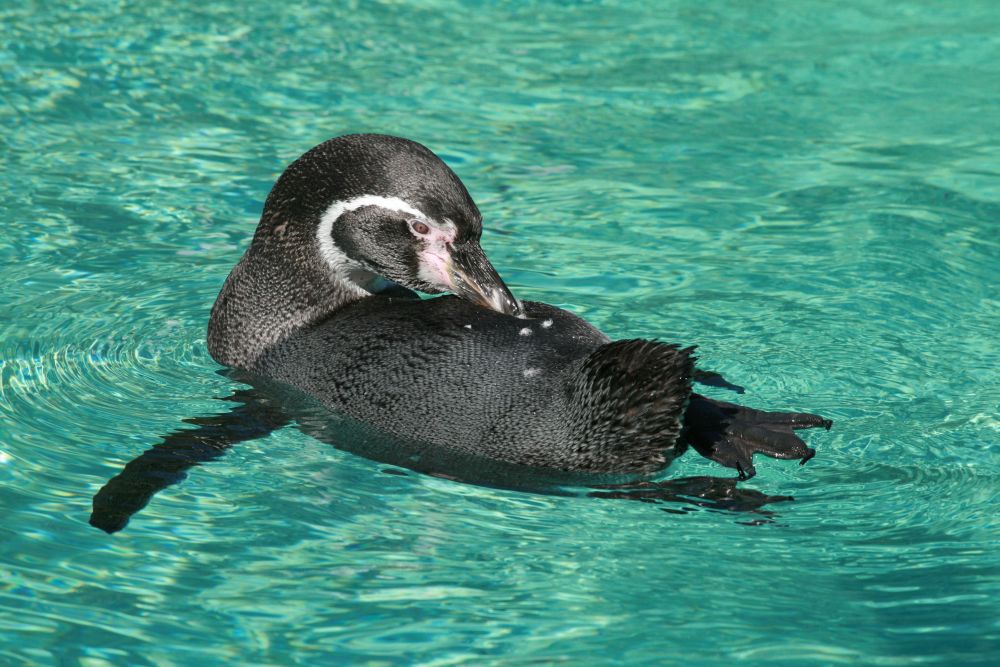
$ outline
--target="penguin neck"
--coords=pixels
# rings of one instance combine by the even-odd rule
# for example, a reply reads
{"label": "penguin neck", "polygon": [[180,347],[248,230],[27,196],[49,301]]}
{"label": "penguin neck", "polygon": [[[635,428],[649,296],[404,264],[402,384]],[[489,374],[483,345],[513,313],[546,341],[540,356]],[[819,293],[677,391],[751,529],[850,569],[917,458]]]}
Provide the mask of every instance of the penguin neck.
{"label": "penguin neck", "polygon": [[266,234],[257,233],[250,247],[229,275],[212,309],[208,333],[208,351],[218,363],[251,371],[265,352],[299,330],[326,318],[348,304],[370,296],[381,288],[381,278],[349,264],[333,268],[311,239],[289,227]]}

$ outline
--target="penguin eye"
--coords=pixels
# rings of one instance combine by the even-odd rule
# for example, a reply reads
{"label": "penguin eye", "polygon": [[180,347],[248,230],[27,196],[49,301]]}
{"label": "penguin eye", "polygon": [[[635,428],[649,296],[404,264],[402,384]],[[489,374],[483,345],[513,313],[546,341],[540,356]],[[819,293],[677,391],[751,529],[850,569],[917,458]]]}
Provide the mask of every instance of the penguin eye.
{"label": "penguin eye", "polygon": [[416,220],[409,220],[410,227],[416,234],[421,235],[425,235],[429,234],[430,230],[429,226],[423,222]]}

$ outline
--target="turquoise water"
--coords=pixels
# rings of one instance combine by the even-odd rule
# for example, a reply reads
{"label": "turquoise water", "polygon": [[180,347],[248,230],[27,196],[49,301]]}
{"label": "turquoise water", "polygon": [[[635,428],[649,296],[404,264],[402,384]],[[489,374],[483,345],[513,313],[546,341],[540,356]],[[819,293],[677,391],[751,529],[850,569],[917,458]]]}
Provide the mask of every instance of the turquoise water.
{"label": "turquoise water", "polygon": [[[572,9],[534,3],[385,2],[333,8],[311,3],[4,3],[0,9],[0,108],[4,226],[0,257],[0,665],[453,664],[943,665],[1000,663],[1000,292],[1000,10],[994,2],[855,2],[586,3]],[[87,525],[92,495],[126,463],[191,416],[212,414],[238,384],[218,374],[202,340],[211,302],[251,235],[268,189],[285,164],[319,141],[350,131],[384,131],[418,140],[442,155],[464,180],[486,217],[485,248],[516,295],[569,307],[615,337],[654,336],[698,346],[705,365],[748,387],[741,401],[758,407],[807,409],[835,419],[834,430],[806,435],[819,453],[806,467],[762,458],[748,489],[795,496],[759,515],[667,504],[543,496],[477,487],[411,473],[398,475],[288,428],[236,448],[155,497],[124,531],[110,536]],[[692,453],[674,463],[667,477],[730,474]]]}

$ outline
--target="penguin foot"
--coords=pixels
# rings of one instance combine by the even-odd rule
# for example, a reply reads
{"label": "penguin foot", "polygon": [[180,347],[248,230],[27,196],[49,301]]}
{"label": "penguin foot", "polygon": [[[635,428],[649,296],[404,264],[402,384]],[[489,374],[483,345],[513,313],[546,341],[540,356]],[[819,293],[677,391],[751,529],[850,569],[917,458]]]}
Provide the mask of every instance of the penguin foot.
{"label": "penguin foot", "polygon": [[706,398],[693,393],[685,418],[685,439],[703,456],[738,471],[740,480],[749,479],[757,473],[751,458],[756,453],[779,459],[799,459],[803,465],[817,453],[793,432],[818,426],[830,430],[832,421],[815,414],[786,412],[767,412]]}

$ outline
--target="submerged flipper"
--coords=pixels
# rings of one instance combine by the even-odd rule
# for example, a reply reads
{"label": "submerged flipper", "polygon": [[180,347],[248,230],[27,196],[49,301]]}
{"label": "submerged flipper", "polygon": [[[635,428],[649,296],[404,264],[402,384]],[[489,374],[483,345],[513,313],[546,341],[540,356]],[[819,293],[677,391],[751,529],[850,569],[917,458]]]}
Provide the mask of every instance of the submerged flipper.
{"label": "submerged flipper", "polygon": [[94,497],[90,524],[109,533],[114,533],[125,527],[131,516],[143,508],[157,492],[182,480],[187,470],[196,465],[216,459],[234,444],[263,437],[291,421],[278,408],[254,389],[237,390],[223,400],[237,403],[227,412],[207,417],[190,418],[182,420],[199,428],[175,431],[163,437],[163,442],[146,451],[126,465],[122,471],[103,486]]}
{"label": "submerged flipper", "polygon": [[828,430],[833,422],[815,414],[784,412],[765,412],[692,394],[685,418],[684,439],[703,456],[738,471],[741,479],[747,479],[757,474],[752,462],[753,454],[758,452],[777,459],[799,459],[802,465],[815,455],[815,450],[807,446],[793,431],[821,426]]}

